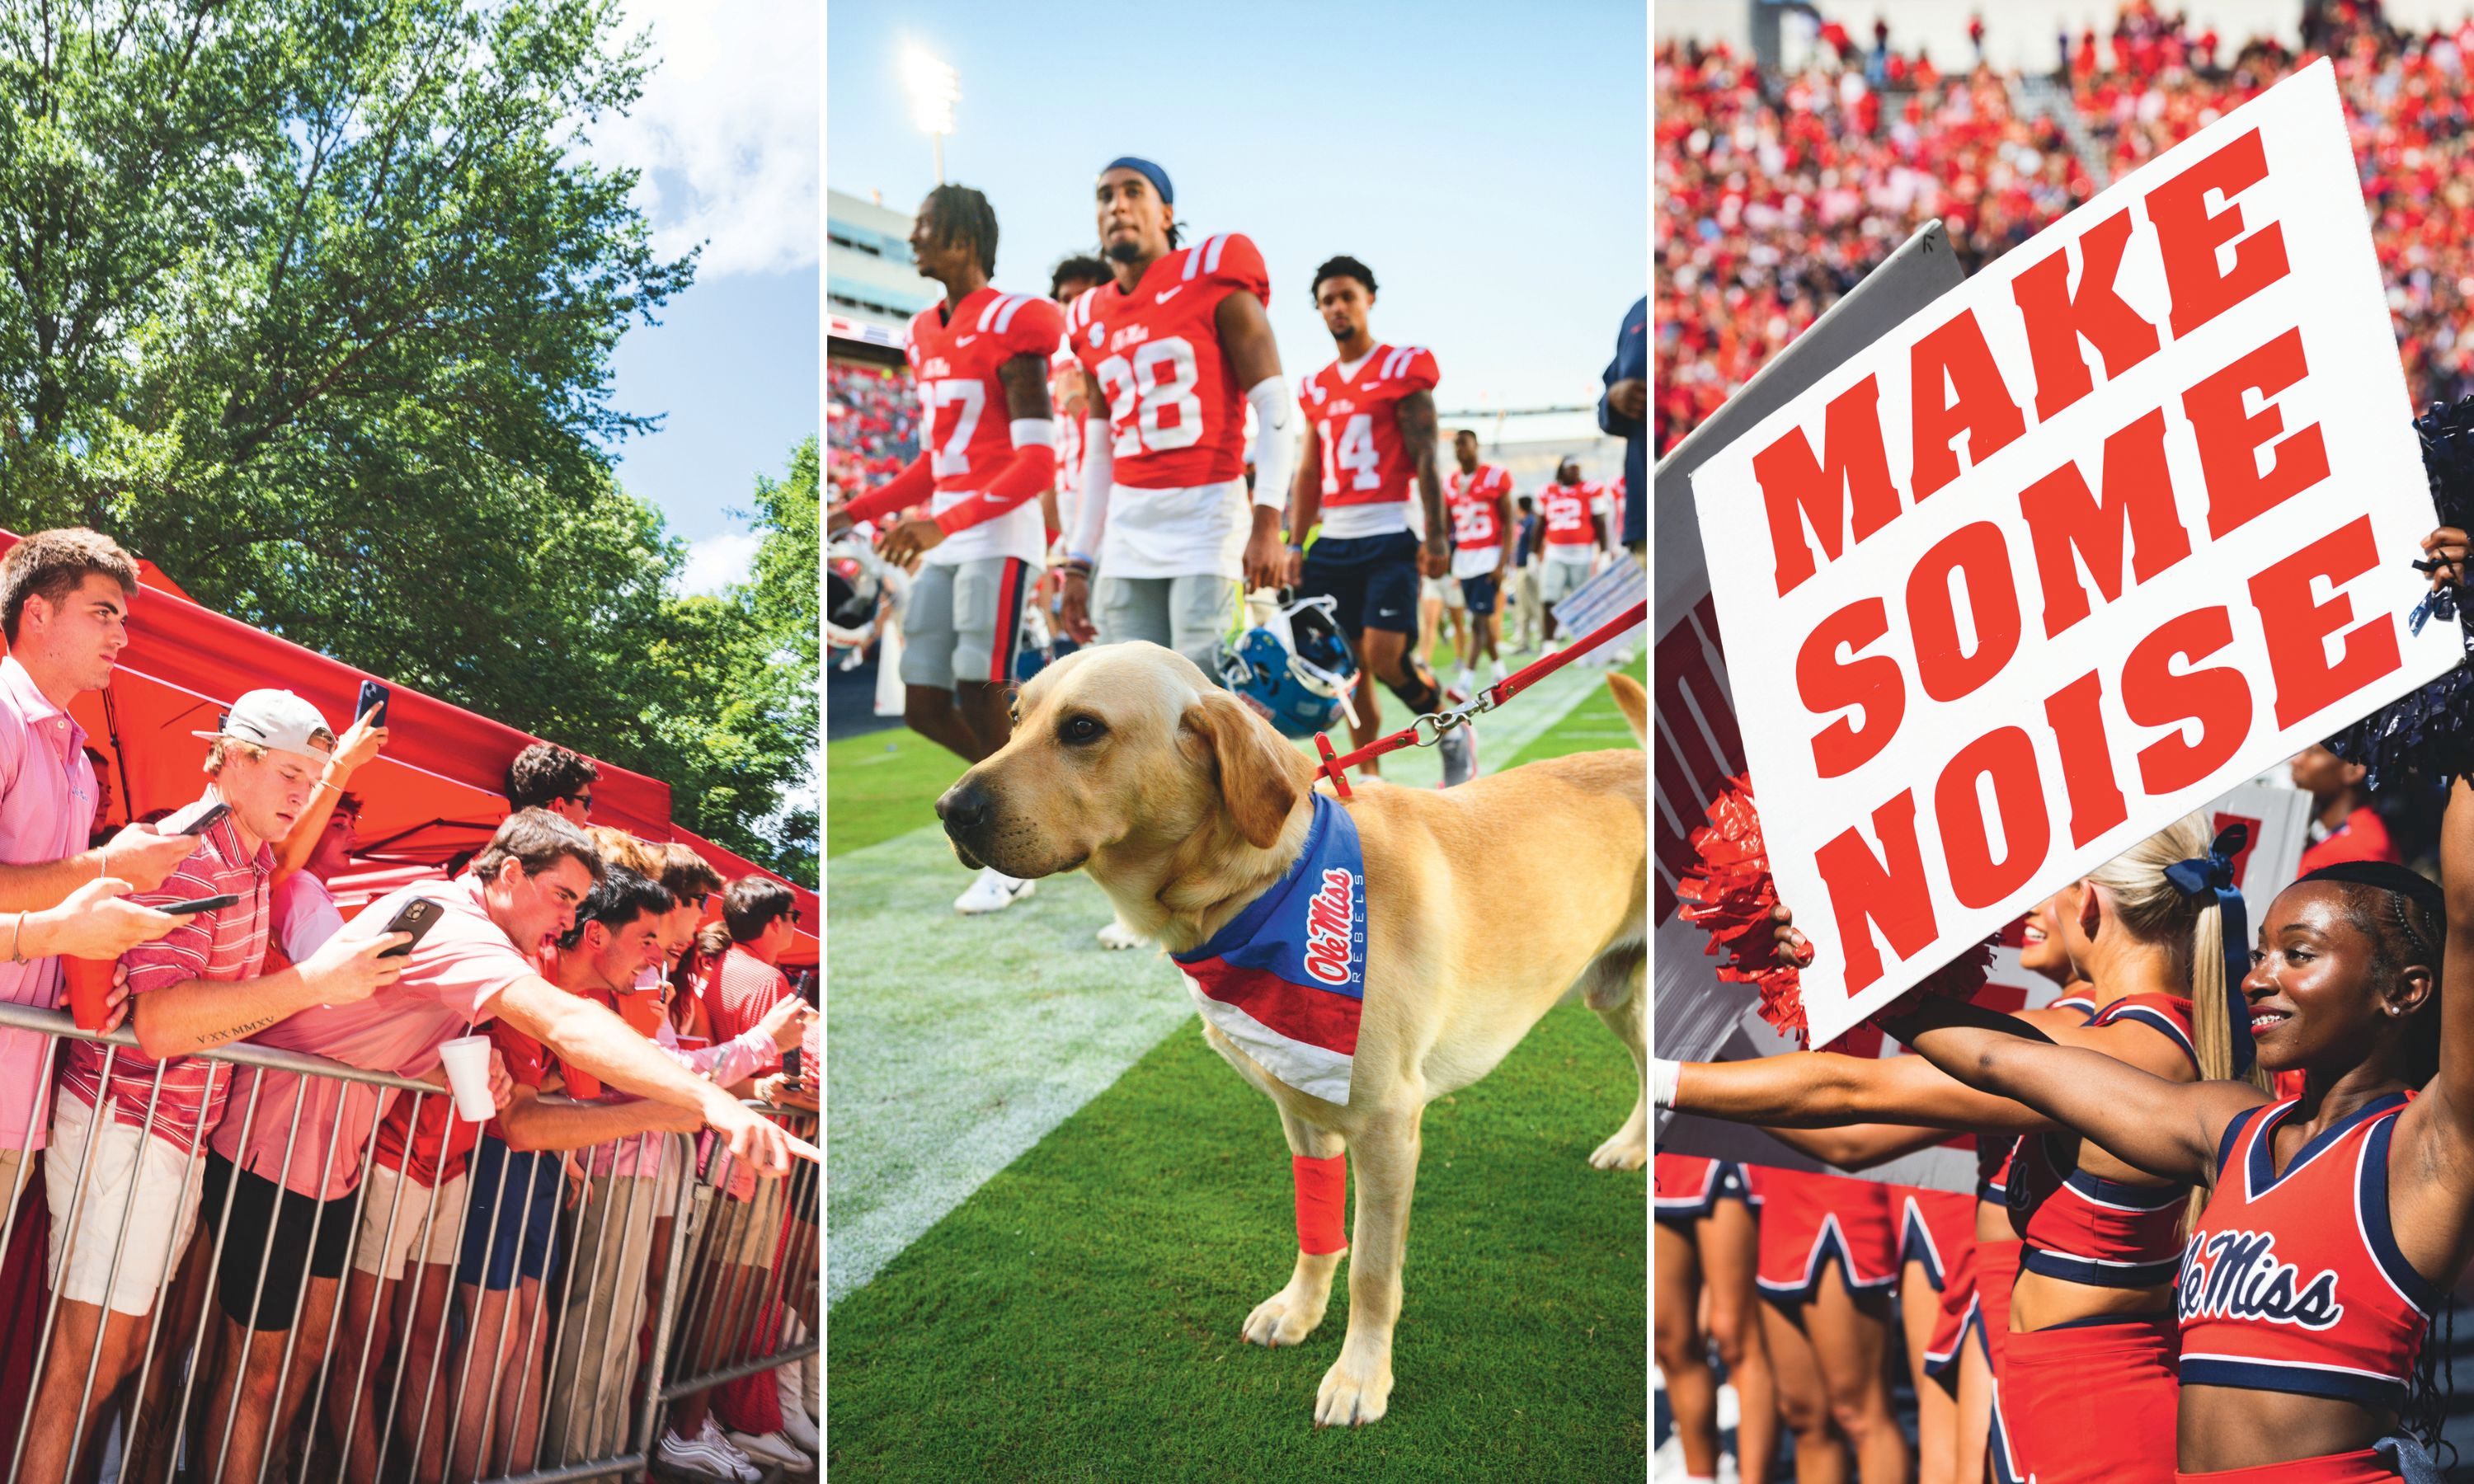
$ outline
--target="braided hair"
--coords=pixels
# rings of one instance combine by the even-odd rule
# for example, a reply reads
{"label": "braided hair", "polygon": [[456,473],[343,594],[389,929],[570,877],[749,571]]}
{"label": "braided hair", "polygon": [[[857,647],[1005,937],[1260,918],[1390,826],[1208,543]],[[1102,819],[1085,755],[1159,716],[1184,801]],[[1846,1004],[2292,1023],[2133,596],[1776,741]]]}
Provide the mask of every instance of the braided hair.
{"label": "braided hair", "polygon": [[933,188],[926,199],[938,241],[970,246],[982,273],[994,276],[999,230],[993,208],[982,191],[950,182]]}
{"label": "braided hair", "polygon": [[[2441,888],[2404,866],[2381,862],[2348,862],[2325,867],[2302,876],[2296,884],[2318,883],[2336,887],[2341,912],[2371,945],[2370,983],[2389,979],[2414,964],[2428,967],[2438,984],[2447,939],[2445,898]],[[2458,1452],[2440,1434],[2453,1392],[2453,1305],[2448,1305],[2419,1350],[2399,1414],[2400,1426],[2437,1455],[2445,1450],[2442,1469],[2453,1468]],[[2438,1073],[2439,995],[2435,992],[2407,1022],[2408,1076],[2415,1087],[2426,1085]]]}

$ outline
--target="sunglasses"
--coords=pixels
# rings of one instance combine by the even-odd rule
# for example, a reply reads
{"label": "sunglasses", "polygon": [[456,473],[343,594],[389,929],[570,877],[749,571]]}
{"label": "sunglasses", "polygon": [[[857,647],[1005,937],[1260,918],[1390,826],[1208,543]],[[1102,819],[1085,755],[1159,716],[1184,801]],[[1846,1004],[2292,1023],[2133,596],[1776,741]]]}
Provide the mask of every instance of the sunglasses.
{"label": "sunglasses", "polygon": [[593,806],[594,795],[588,790],[580,793],[572,793],[562,796],[563,801],[572,802],[589,811]]}

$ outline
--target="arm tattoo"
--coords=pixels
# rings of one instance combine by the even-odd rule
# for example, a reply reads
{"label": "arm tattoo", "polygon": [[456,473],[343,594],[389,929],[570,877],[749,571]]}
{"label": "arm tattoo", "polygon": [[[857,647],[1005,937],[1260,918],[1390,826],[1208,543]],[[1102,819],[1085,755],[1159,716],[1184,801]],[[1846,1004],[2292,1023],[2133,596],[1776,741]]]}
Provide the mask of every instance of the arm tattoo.
{"label": "arm tattoo", "polygon": [[1034,353],[1025,352],[1008,358],[999,367],[999,378],[1006,392],[1009,417],[1014,419],[1049,419],[1054,416],[1049,388],[1046,363]]}
{"label": "arm tattoo", "polygon": [[203,1035],[197,1038],[197,1045],[203,1049],[240,1040],[260,1030],[270,1027],[283,1017],[269,1016],[238,1026],[222,1035]]}
{"label": "arm tattoo", "polygon": [[1436,463],[1437,417],[1430,392],[1419,390],[1400,399],[1397,405],[1397,424],[1403,446],[1411,460],[1416,473],[1430,543],[1447,528],[1440,478]]}

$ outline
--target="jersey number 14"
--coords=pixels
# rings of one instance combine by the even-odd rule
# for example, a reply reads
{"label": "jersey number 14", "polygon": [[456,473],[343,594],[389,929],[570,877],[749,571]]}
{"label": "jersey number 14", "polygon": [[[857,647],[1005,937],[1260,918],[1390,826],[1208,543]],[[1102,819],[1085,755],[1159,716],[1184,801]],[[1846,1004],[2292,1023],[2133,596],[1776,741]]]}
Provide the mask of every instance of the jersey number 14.
{"label": "jersey number 14", "polygon": [[1348,488],[1362,491],[1380,488],[1380,462],[1370,415],[1362,412],[1351,415],[1344,425],[1339,439],[1335,443],[1329,419],[1318,422],[1317,427],[1322,457],[1322,491],[1327,496],[1342,490],[1340,470],[1353,471]]}

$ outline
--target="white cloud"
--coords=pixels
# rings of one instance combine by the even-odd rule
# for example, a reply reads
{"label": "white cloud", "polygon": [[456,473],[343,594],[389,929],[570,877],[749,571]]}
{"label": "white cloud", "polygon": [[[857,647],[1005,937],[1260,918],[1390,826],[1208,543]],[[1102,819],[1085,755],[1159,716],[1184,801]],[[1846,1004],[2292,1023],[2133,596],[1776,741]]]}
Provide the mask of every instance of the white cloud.
{"label": "white cloud", "polygon": [[813,0],[628,0],[621,35],[649,30],[653,70],[635,108],[626,118],[606,117],[594,127],[589,155],[601,163],[632,166],[643,172],[638,197],[654,228],[656,250],[670,256],[706,242],[698,277],[708,279],[739,273],[790,272],[819,262],[821,9]]}
{"label": "white cloud", "polygon": [[681,596],[720,593],[725,587],[748,581],[761,544],[760,537],[748,532],[724,532],[690,542],[687,561],[674,583],[674,590]]}

